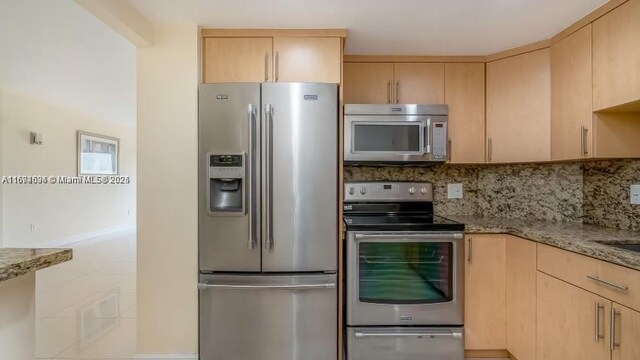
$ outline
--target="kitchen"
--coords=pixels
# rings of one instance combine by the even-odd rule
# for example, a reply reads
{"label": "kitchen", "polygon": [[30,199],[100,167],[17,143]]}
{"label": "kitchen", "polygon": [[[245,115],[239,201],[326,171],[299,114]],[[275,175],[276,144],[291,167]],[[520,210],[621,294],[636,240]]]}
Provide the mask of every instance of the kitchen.
{"label": "kitchen", "polygon": [[[217,122],[213,112],[202,109],[234,97],[235,82],[262,83],[262,106],[258,89],[254,101],[238,100],[235,123],[262,124],[238,131],[234,139],[247,135],[250,143],[234,150],[239,153],[255,154],[257,163],[237,158],[238,179],[247,167],[260,167],[256,188],[245,187],[264,207],[248,214],[249,228],[263,228],[263,233],[234,240],[243,250],[219,250],[230,263],[224,268],[204,267],[203,246],[216,241],[215,231],[201,228],[211,217],[200,214],[200,358],[300,358],[299,351],[308,359],[444,359],[483,358],[546,359],[639,359],[640,313],[634,290],[640,283],[637,185],[640,175],[639,162],[640,116],[637,69],[630,33],[640,34],[640,6],[632,1],[607,3],[549,39],[487,56],[421,56],[344,54],[349,30],[267,30],[201,29],[203,82],[200,88],[200,131]],[[262,267],[238,269],[237,254],[262,252]],[[308,89],[294,89],[296,81],[340,84],[331,96],[307,83]],[[211,134],[200,138],[201,160],[213,152]],[[334,109],[333,120],[323,109],[321,117],[308,100],[329,102],[324,109]],[[257,341],[253,348],[237,347],[240,333]],[[278,239],[299,252],[277,255]],[[308,317],[314,312],[336,314],[334,319]],[[284,271],[300,272],[287,280],[275,280]],[[294,226],[300,234],[272,235]],[[233,319],[244,319],[230,327],[214,328]],[[244,295],[256,298],[233,308]],[[290,317],[290,325],[268,314]],[[338,350],[334,358],[323,351],[328,347]],[[227,305],[214,302],[215,297],[229,298]],[[338,301],[328,308],[327,294]],[[337,235],[325,233],[337,223]],[[248,123],[245,102],[252,104]],[[322,212],[343,221],[323,219]],[[299,308],[282,309],[297,300]],[[327,198],[335,199],[336,209],[326,203]],[[314,212],[305,214],[307,204],[313,204]],[[245,272],[259,275],[250,282]],[[284,268],[274,267],[273,255]],[[251,318],[265,327],[253,327]],[[337,122],[338,128],[321,133]],[[285,101],[274,106],[274,97]]]}
{"label": "kitchen", "polygon": [[137,46],[137,318],[133,322],[138,359],[435,359],[640,359],[640,159],[640,0],[522,1],[517,4],[410,0],[405,3],[371,0],[365,14],[362,2],[252,1],[238,3],[156,0],[77,0],[80,5]]}

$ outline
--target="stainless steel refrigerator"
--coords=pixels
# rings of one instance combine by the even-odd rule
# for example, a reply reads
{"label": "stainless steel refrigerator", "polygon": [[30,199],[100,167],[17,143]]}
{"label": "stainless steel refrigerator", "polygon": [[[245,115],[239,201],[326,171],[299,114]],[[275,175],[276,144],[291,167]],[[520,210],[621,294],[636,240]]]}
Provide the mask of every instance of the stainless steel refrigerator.
{"label": "stainless steel refrigerator", "polygon": [[199,350],[201,360],[331,360],[337,357],[337,188],[338,97],[336,84],[293,83],[202,84],[199,91]]}

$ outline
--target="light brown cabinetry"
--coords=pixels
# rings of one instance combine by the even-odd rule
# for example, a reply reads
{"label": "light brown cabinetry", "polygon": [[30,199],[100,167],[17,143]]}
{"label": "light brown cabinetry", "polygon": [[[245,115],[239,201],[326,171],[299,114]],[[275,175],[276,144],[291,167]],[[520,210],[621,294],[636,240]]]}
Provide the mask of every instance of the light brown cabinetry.
{"label": "light brown cabinetry", "polygon": [[592,155],[590,137],[592,133],[592,66],[591,23],[581,29],[556,43],[551,46],[551,160],[559,160],[578,159]]}
{"label": "light brown cabinetry", "polygon": [[626,307],[614,303],[613,306],[616,316],[614,324],[615,333],[614,342],[614,349],[612,352],[612,360],[623,360],[640,359],[640,312],[635,311]]}
{"label": "light brown cabinetry", "polygon": [[640,48],[639,44],[640,34],[640,0],[630,0],[593,22],[593,109],[597,111],[635,102],[635,111],[640,111]]}
{"label": "light brown cabinetry", "polygon": [[348,104],[380,104],[391,103],[392,99],[393,69],[393,64],[385,63],[344,63],[344,101]]}
{"label": "light brown cabinetry", "polygon": [[395,86],[394,90],[395,98],[395,103],[410,104],[441,104],[445,101],[444,97],[445,73],[443,63],[398,63],[394,65],[394,74]]}
{"label": "light brown cabinetry", "polygon": [[448,132],[449,136],[449,163],[483,163],[485,159],[484,147],[485,137],[485,63],[445,63],[444,102],[449,105]]}
{"label": "light brown cabinetry", "polygon": [[203,79],[205,83],[234,82],[260,82],[267,81],[271,78],[272,68],[272,38],[203,38],[203,51],[204,55],[203,64]]}
{"label": "light brown cabinetry", "polygon": [[536,267],[536,243],[528,240],[512,236],[506,236],[506,302],[506,349],[519,360],[536,360],[536,355]]}
{"label": "light brown cabinetry", "polygon": [[525,162],[546,161],[550,160],[550,54],[548,48],[539,50],[487,63],[487,88],[486,92],[487,100],[487,162]]}
{"label": "light brown cabinetry", "polygon": [[360,103],[375,103],[380,104],[389,103],[393,104],[402,103],[435,104],[444,102],[444,63],[360,63],[354,62],[344,64],[344,79],[345,103],[355,104]]}
{"label": "light brown cabinetry", "polygon": [[274,77],[275,81],[290,82],[314,82],[337,83],[341,83],[341,38],[332,37],[275,37],[273,40],[273,46],[275,69]]}
{"label": "light brown cabinetry", "polygon": [[469,350],[493,350],[506,349],[505,316],[505,270],[506,266],[505,235],[471,235],[466,238],[465,295],[465,348]]}
{"label": "light brown cabinetry", "polygon": [[254,38],[232,37],[203,37],[203,81],[207,83],[236,82],[295,81],[304,82],[341,83],[342,53],[342,40],[338,37],[272,37],[267,36]]}
{"label": "light brown cabinetry", "polygon": [[557,359],[608,360],[610,356],[609,344],[607,340],[607,327],[611,305],[608,300],[569,284],[543,273],[538,272],[537,281],[537,359]]}

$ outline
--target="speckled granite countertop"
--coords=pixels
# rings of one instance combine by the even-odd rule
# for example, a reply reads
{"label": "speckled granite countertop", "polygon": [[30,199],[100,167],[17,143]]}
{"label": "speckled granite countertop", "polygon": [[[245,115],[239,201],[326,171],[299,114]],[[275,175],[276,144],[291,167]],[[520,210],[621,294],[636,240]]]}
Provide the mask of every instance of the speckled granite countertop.
{"label": "speckled granite countertop", "polygon": [[545,221],[532,221],[492,217],[448,216],[443,216],[458,222],[465,223],[465,233],[504,233],[524,238],[616,264],[631,268],[640,271],[640,253],[620,249],[602,244],[601,242],[621,244],[629,243],[640,244],[640,232],[613,229],[592,225],[586,225],[579,223],[561,223]]}
{"label": "speckled granite countertop", "polygon": [[72,249],[41,249],[19,248],[0,248],[0,282],[4,281],[32,272],[46,268],[72,259]]}

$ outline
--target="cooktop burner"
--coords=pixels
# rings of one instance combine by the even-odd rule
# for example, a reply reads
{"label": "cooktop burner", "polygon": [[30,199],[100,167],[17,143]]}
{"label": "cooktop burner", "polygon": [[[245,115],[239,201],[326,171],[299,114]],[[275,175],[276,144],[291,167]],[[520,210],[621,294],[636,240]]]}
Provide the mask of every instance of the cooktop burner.
{"label": "cooktop burner", "polygon": [[428,183],[381,182],[371,182],[367,183],[345,183],[345,200],[343,205],[344,221],[347,231],[464,231],[464,225],[449,219],[435,215],[432,198],[432,185]]}

